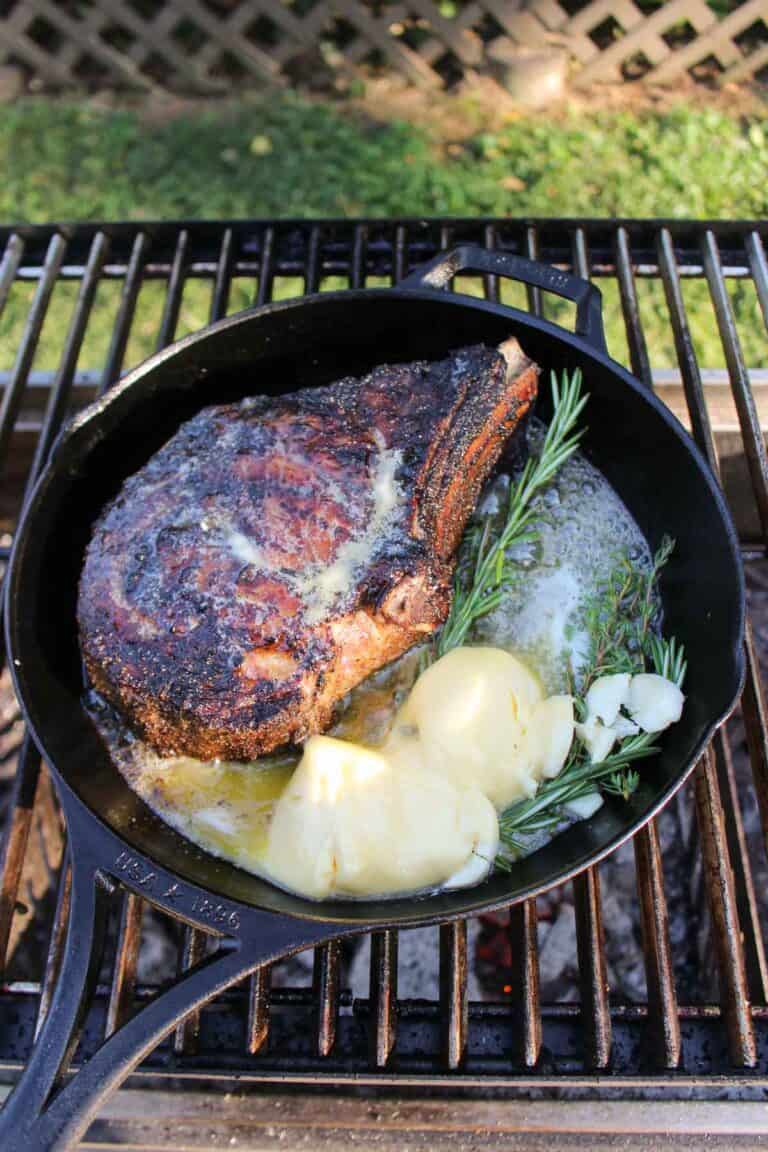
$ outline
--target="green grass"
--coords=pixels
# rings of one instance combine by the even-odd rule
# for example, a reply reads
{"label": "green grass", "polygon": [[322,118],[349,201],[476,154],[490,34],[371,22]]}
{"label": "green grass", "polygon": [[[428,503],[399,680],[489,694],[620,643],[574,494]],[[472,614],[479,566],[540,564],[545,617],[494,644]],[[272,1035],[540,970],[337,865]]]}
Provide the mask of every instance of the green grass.
{"label": "green grass", "polygon": [[[375,123],[339,106],[308,102],[297,97],[272,95],[248,100],[236,107],[218,106],[162,123],[147,122],[141,108],[104,111],[92,106],[31,100],[0,109],[0,220],[23,221],[182,217],[360,215],[530,215],[763,217],[768,209],[768,117],[736,118],[714,108],[681,106],[665,112],[531,115],[462,143],[442,141],[425,129],[401,122]],[[709,367],[723,362],[705,284],[685,282],[696,349]],[[655,365],[675,363],[659,285],[640,282],[641,303]],[[765,360],[764,328],[750,284],[734,284],[733,299],[749,363]],[[152,349],[158,322],[162,287],[149,284],[142,293],[128,358],[135,361]],[[56,288],[35,367],[54,367],[73,298],[73,291]],[[107,286],[98,301],[82,364],[95,367],[103,357],[118,295]],[[14,293],[0,328],[0,367],[7,367],[28,295],[23,285]],[[180,330],[195,328],[206,321],[210,289],[197,283],[185,293]],[[606,304],[610,345],[617,355],[626,356],[618,299],[609,289]],[[253,285],[236,285],[231,308],[250,302]],[[279,295],[295,293],[297,285],[277,284]]]}

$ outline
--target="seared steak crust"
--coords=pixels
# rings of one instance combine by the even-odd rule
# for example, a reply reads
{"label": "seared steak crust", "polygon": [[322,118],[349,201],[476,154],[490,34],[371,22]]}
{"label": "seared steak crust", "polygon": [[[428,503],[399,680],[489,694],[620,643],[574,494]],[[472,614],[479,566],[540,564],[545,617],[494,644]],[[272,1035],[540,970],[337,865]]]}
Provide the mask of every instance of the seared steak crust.
{"label": "seared steak crust", "polygon": [[537,370],[512,339],[498,350],[475,345],[436,363],[419,362],[379,367],[362,379],[348,378],[322,388],[203,409],[127,482],[95,524],[80,581],[78,615],[82,651],[93,686],[122,711],[160,752],[247,760],[329,725],[334,704],[354,685],[435,629],[448,612],[455,550],[481,488],[503,446],[535,398]]}

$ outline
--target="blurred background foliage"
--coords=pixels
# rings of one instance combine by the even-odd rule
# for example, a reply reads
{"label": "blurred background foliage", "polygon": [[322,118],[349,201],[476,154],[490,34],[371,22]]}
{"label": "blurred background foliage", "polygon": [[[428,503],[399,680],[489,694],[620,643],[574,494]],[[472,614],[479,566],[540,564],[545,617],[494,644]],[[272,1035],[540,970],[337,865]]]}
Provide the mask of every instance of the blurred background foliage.
{"label": "blurred background foliage", "polygon": [[[456,121],[379,119],[352,106],[275,93],[228,104],[196,105],[164,116],[145,106],[104,107],[94,103],[28,99],[0,108],[0,217],[4,222],[168,218],[456,215],[765,217],[768,204],[768,116],[758,107],[746,114],[699,101],[661,109],[575,110],[521,115],[487,127],[480,112]],[[722,366],[723,357],[704,282],[685,280],[684,289],[697,352],[706,367]],[[659,284],[640,280],[639,291],[654,366],[674,365],[674,351]],[[732,296],[748,363],[765,363],[765,330],[751,285],[731,281]],[[52,302],[34,367],[54,368],[76,292],[75,285],[60,285]],[[127,358],[134,363],[153,350],[160,317],[162,285],[149,283],[143,288]],[[98,367],[103,361],[117,302],[106,288],[93,317],[81,367]],[[31,285],[17,285],[0,325],[0,368],[9,367]],[[206,323],[211,286],[191,281],[186,287],[178,334]],[[606,304],[609,345],[616,356],[627,358],[619,304],[609,293]],[[230,310],[252,303],[254,286],[235,282]],[[278,279],[276,293],[285,297],[302,291],[302,284]]]}

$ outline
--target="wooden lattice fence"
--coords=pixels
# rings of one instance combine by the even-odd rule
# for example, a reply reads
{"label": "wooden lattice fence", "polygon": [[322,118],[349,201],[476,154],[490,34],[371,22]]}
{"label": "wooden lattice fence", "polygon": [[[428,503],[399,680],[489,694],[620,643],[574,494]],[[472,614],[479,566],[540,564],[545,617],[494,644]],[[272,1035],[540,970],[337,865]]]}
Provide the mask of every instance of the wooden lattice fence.
{"label": "wooden lattice fence", "polygon": [[421,86],[439,86],[487,69],[489,59],[500,47],[532,49],[555,45],[568,52],[573,62],[573,82],[580,86],[640,77],[667,84],[686,74],[704,80],[768,79],[768,0],[710,0],[484,0],[166,0],[0,0],[0,63],[20,64],[37,84],[67,88],[72,85],[159,88],[202,94],[237,90],[248,84],[283,83],[314,73],[354,75],[384,69]]}

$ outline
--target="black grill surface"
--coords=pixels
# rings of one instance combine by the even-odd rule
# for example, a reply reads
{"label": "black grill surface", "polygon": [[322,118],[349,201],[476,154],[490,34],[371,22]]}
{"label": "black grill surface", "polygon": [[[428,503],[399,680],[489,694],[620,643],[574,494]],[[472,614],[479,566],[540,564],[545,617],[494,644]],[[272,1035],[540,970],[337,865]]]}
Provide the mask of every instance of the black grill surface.
{"label": "black grill surface", "polygon": [[[768,822],[768,732],[756,643],[748,632],[748,678],[740,710],[719,734],[676,803],[678,827],[686,829],[690,847],[684,884],[660,843],[659,821],[636,836],[629,891],[611,891],[618,874],[610,861],[573,882],[578,972],[572,997],[545,1000],[540,994],[536,902],[517,907],[496,930],[509,935],[510,972],[494,998],[471,999],[467,977],[473,954],[464,923],[431,930],[438,994],[398,997],[398,935],[384,931],[371,940],[369,989],[349,989],[347,944],[317,948],[312,965],[259,973],[188,1021],[144,1063],[120,1101],[132,1100],[149,1127],[140,1138],[119,1119],[97,1125],[96,1146],[217,1147],[237,1143],[244,1114],[207,1106],[219,1090],[255,1085],[279,1136],[281,1111],[275,1093],[290,1087],[332,1090],[338,1107],[309,1095],[311,1117],[324,1110],[333,1129],[377,1131],[376,1118],[346,1119],[342,1104],[377,1089],[403,1098],[401,1120],[382,1111],[380,1133],[485,1130],[468,1100],[464,1121],[440,1109],[460,1097],[552,1101],[536,1122],[540,1131],[557,1126],[556,1109],[595,1098],[600,1104],[572,1116],[565,1129],[606,1133],[608,1103],[615,1131],[721,1131],[723,1120],[660,1103],[740,1101],[725,1129],[755,1133],[766,1120],[748,1109],[764,1099],[768,1081],[768,976],[761,923],[766,921],[764,845]],[[600,281],[609,318],[609,352],[658,390],[687,424],[726,486],[740,531],[759,636],[768,586],[763,570],[768,519],[768,471],[760,421],[766,419],[765,325],[768,320],[767,227],[747,222],[458,221],[108,224],[0,229],[0,468],[0,559],[7,559],[17,513],[64,418],[114,382],[135,360],[205,322],[251,304],[331,288],[389,284],[449,244],[471,242],[533,256]],[[26,1058],[56,985],[68,908],[66,841],[44,766],[19,727],[10,696],[0,707],[0,787],[5,806],[5,831],[0,855],[0,1069],[9,1084]],[[125,893],[112,927],[96,1000],[86,1020],[77,1060],[83,1059],[173,975],[197,962],[212,944],[203,934],[151,913],[137,896]],[[605,941],[615,929],[602,906],[616,897],[638,909],[644,978],[641,996],[611,985]],[[563,317],[536,289],[513,290],[488,277],[463,277],[455,287]],[[716,362],[698,363],[690,318],[691,284],[710,331],[719,334]],[[738,295],[743,316],[746,293],[752,350],[757,330],[764,360],[746,365],[744,334],[732,305]],[[415,1113],[407,1095],[428,1090],[439,1100]],[[660,1101],[640,1124],[632,1101]],[[292,1113],[293,1132],[312,1130],[306,1114]],[[185,1099],[188,1116],[161,1127]]]}

